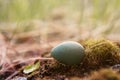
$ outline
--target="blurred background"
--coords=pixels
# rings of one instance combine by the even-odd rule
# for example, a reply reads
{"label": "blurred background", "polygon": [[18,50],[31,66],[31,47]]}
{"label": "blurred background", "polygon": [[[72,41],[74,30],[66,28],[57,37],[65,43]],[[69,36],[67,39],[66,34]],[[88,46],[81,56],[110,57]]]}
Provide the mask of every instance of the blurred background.
{"label": "blurred background", "polygon": [[[0,28],[1,32],[6,33],[8,38],[11,38],[15,40],[18,38],[23,39],[21,38],[33,37],[31,36],[35,37],[37,36],[41,37],[41,41],[47,40],[46,41],[60,39],[64,40],[73,39],[77,40],[80,39],[85,39],[91,37],[97,38],[101,37],[105,37],[116,40],[116,39],[120,39],[119,35],[120,31],[120,0],[0,0]],[[14,37],[12,36],[14,33]]]}

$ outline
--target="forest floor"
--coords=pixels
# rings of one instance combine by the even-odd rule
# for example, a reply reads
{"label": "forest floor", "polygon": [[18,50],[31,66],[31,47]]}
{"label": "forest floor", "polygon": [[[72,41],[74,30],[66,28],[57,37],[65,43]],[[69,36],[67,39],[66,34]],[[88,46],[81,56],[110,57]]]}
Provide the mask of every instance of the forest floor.
{"label": "forest floor", "polygon": [[[85,47],[86,47],[84,44],[85,41],[90,39],[94,36],[91,34],[90,36],[89,33],[87,31],[81,30],[83,35],[79,35],[79,34],[75,28],[73,32],[73,28],[65,30],[64,27],[60,27],[63,25],[59,25],[59,28],[52,24],[50,24],[51,27],[52,25],[54,29],[58,29],[57,30],[53,30],[52,28],[49,29],[44,28],[43,27],[41,31],[36,29],[36,30],[20,33],[16,34],[13,36],[11,36],[10,30],[8,33],[4,31],[0,33],[0,76],[0,80],[120,80],[120,76],[119,78],[120,72],[120,60],[117,62],[113,64],[107,64],[102,66],[96,65],[88,65],[85,63],[82,64],[86,64],[86,65],[78,64],[80,65],[72,65],[72,66],[61,64],[51,57],[50,53],[51,49],[60,43],[64,41],[71,40],[76,41],[80,43]],[[119,36],[109,36],[109,39],[108,37],[105,39],[108,39],[116,45],[119,49],[117,53],[119,54],[119,58],[118,59],[120,58],[120,41]],[[41,63],[39,64],[35,70],[29,72],[29,69],[34,68],[37,62]],[[27,65],[28,69],[28,71],[29,73],[24,72],[24,71]],[[50,33],[46,33],[47,31],[48,30],[50,31]],[[29,65],[34,65],[31,67],[29,67]],[[111,50],[111,52],[109,53],[115,52]],[[100,46],[104,46],[104,44],[103,44]],[[77,35],[77,37],[75,36],[73,35]],[[94,61],[90,63],[92,64]],[[93,32],[94,33],[97,31]],[[70,30],[70,34],[69,32]],[[84,39],[83,37],[84,35]]]}

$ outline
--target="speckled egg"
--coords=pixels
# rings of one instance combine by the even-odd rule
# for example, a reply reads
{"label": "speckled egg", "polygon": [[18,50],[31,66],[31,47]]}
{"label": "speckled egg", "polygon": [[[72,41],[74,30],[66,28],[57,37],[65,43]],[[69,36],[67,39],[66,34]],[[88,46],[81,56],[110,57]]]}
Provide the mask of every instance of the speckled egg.
{"label": "speckled egg", "polygon": [[51,56],[57,60],[58,61],[64,64],[72,65],[81,63],[81,62],[83,59],[85,55],[85,51],[82,45],[77,42],[71,41],[67,41],[62,43],[61,43],[52,49],[51,54]]}

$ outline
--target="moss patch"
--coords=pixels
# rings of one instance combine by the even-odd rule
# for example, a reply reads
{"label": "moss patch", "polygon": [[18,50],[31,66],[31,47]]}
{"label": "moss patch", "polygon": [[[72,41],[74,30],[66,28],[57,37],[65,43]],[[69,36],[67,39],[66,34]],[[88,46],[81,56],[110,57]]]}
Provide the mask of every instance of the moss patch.
{"label": "moss patch", "polygon": [[82,63],[81,63],[77,65],[65,65],[60,63],[56,61],[53,61],[52,65],[51,63],[48,70],[46,71],[51,75],[49,76],[53,76],[53,77],[58,75],[61,76],[66,76],[68,77],[75,76],[79,77],[86,76],[86,73],[88,76],[90,72],[94,70],[97,70],[101,68],[108,67],[112,66],[112,65],[120,63],[120,59],[118,58],[120,58],[119,53],[119,47],[115,45],[115,44],[108,40],[103,39],[99,40],[89,40],[84,42],[85,50],[86,48],[86,53],[85,53],[86,55]]}
{"label": "moss patch", "polygon": [[120,63],[120,59],[118,58],[120,58],[119,54],[119,50],[120,50],[118,46],[115,45],[115,44],[108,40],[102,39],[100,40],[89,40],[85,42],[86,54],[86,56],[84,60],[84,64],[89,67],[95,67],[93,68],[99,67],[108,66]]}
{"label": "moss patch", "polygon": [[86,76],[85,75],[90,73],[91,71],[101,69],[99,68],[109,67],[116,64],[119,64],[120,62],[119,47],[115,44],[108,40],[102,39],[100,40],[89,40],[84,42],[84,45],[86,50],[85,57],[82,63],[81,63],[77,65],[73,65],[71,66],[62,64],[58,62],[54,62],[50,67],[48,71],[49,72],[54,76],[57,75],[74,76],[78,76],[78,77],[82,76]]}

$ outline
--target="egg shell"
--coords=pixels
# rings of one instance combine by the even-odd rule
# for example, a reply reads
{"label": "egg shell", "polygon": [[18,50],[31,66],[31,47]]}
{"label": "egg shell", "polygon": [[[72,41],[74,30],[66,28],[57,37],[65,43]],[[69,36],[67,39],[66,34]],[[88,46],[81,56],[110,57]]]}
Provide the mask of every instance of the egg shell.
{"label": "egg shell", "polygon": [[51,56],[57,60],[58,61],[65,64],[72,65],[81,63],[81,62],[83,59],[85,55],[85,51],[82,45],[77,42],[71,41],[67,41],[62,43],[61,43],[52,49],[51,54]]}

